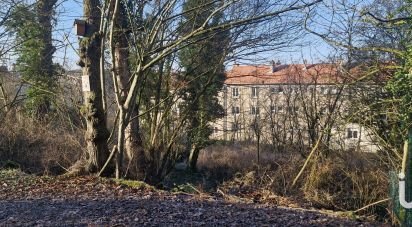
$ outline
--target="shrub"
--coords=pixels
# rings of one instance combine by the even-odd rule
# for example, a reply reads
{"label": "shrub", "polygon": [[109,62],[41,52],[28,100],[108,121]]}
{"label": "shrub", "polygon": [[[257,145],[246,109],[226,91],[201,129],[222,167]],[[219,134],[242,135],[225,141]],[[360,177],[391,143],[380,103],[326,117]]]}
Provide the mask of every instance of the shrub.
{"label": "shrub", "polygon": [[[288,151],[290,152],[275,153],[268,150],[262,151],[260,168],[256,164],[256,153],[253,146],[232,146],[216,145],[203,150],[199,157],[199,168],[214,179],[221,182],[218,188],[224,193],[266,202],[269,198],[275,198],[277,204],[283,199],[278,196],[287,196],[286,203],[293,203],[298,200],[301,207],[307,205],[336,210],[347,211],[353,211],[388,197],[388,169],[380,160],[378,154],[364,153],[353,151],[330,151],[327,157],[319,155],[313,159],[295,186],[291,185],[294,178],[298,173],[305,160],[298,152]],[[383,203],[362,210],[362,214],[373,215],[379,219],[388,218],[387,204]],[[289,205],[282,202],[281,205]]]}
{"label": "shrub", "polygon": [[[326,158],[317,160],[319,161],[313,163],[305,180],[302,189],[306,199],[313,203],[316,206],[324,208],[347,211],[348,210],[356,210],[374,202],[384,199],[388,197],[388,178],[387,174],[389,171],[384,166],[380,166],[380,163],[376,154],[363,153],[352,151],[346,151],[345,155],[337,155],[336,152]],[[371,214],[385,212],[385,207],[379,206],[372,206],[365,212]]]}

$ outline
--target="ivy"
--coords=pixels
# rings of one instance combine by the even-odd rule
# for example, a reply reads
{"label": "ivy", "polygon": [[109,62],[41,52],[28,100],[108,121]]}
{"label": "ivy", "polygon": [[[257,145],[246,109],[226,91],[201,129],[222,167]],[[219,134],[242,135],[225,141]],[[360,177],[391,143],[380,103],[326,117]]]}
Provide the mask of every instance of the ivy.
{"label": "ivy", "polygon": [[[50,77],[43,67],[41,61],[46,56],[42,56],[43,51],[47,46],[41,38],[43,33],[47,31],[40,24],[36,13],[32,6],[23,4],[19,4],[14,10],[6,24],[7,28],[15,35],[15,41],[17,46],[16,51],[18,56],[16,60],[16,69],[23,81],[28,84],[28,88],[25,94],[27,98],[25,105],[25,109],[27,113],[38,118],[42,118],[44,114],[48,112],[53,99],[53,91],[56,86],[55,78]],[[56,66],[51,67],[56,68]]]}

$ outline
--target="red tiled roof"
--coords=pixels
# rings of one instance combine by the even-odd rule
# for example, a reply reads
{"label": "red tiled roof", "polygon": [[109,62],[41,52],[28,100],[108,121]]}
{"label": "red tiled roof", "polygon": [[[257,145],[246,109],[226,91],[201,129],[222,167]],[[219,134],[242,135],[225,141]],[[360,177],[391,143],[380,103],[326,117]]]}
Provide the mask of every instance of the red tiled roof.
{"label": "red tiled roof", "polygon": [[228,71],[226,75],[227,79],[225,81],[226,84],[240,85],[257,84],[288,84],[292,83],[319,84],[333,84],[343,82],[345,79],[343,74],[338,69],[338,64],[313,64],[309,65],[299,64],[292,64],[290,65],[275,65],[273,69],[271,65],[258,65],[254,66],[248,65],[234,65],[232,69]]}

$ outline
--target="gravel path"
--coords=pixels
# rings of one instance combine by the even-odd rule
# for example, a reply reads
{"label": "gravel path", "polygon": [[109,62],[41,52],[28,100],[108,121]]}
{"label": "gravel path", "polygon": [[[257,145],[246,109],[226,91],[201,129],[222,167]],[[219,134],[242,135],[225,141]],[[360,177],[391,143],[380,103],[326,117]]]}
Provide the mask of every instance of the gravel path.
{"label": "gravel path", "polygon": [[364,223],[324,214],[314,211],[287,208],[249,203],[230,203],[218,198],[207,196],[168,193],[145,188],[138,189],[120,185],[114,182],[95,178],[83,178],[52,180],[29,180],[24,177],[18,177],[18,184],[12,184],[16,180],[5,179],[0,177],[0,226],[378,226],[378,224]]}

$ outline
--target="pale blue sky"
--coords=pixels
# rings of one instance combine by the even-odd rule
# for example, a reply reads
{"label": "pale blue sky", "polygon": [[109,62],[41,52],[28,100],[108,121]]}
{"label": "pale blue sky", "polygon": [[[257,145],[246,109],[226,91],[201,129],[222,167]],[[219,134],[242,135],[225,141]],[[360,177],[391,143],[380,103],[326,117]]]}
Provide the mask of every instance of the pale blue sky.
{"label": "pale blue sky", "polygon": [[[64,67],[70,69],[79,67],[75,64],[78,60],[78,56],[76,52],[78,47],[78,37],[74,33],[73,25],[74,19],[81,18],[82,16],[82,0],[63,0],[57,9],[57,23],[56,30],[54,33],[54,38],[59,41],[55,43],[58,47],[55,56],[55,61],[60,63],[64,65]],[[63,40],[63,43],[60,41]]]}
{"label": "pale blue sky", "polygon": [[[70,69],[79,68],[76,64],[78,60],[78,56],[76,52],[78,47],[78,37],[74,34],[73,23],[74,19],[82,17],[82,0],[63,0],[57,9],[58,14],[56,31],[55,31],[54,36],[55,40],[59,40],[56,45],[58,46],[55,56],[55,61],[63,64],[65,68]],[[283,63],[302,62],[304,58],[309,62],[318,62],[326,59],[332,49],[324,42],[317,37],[309,35],[305,38],[306,44],[302,47],[297,46],[281,52],[276,51],[265,53],[260,56],[256,56],[256,60],[263,58],[268,59],[258,63],[269,63],[270,60],[279,60]]]}

